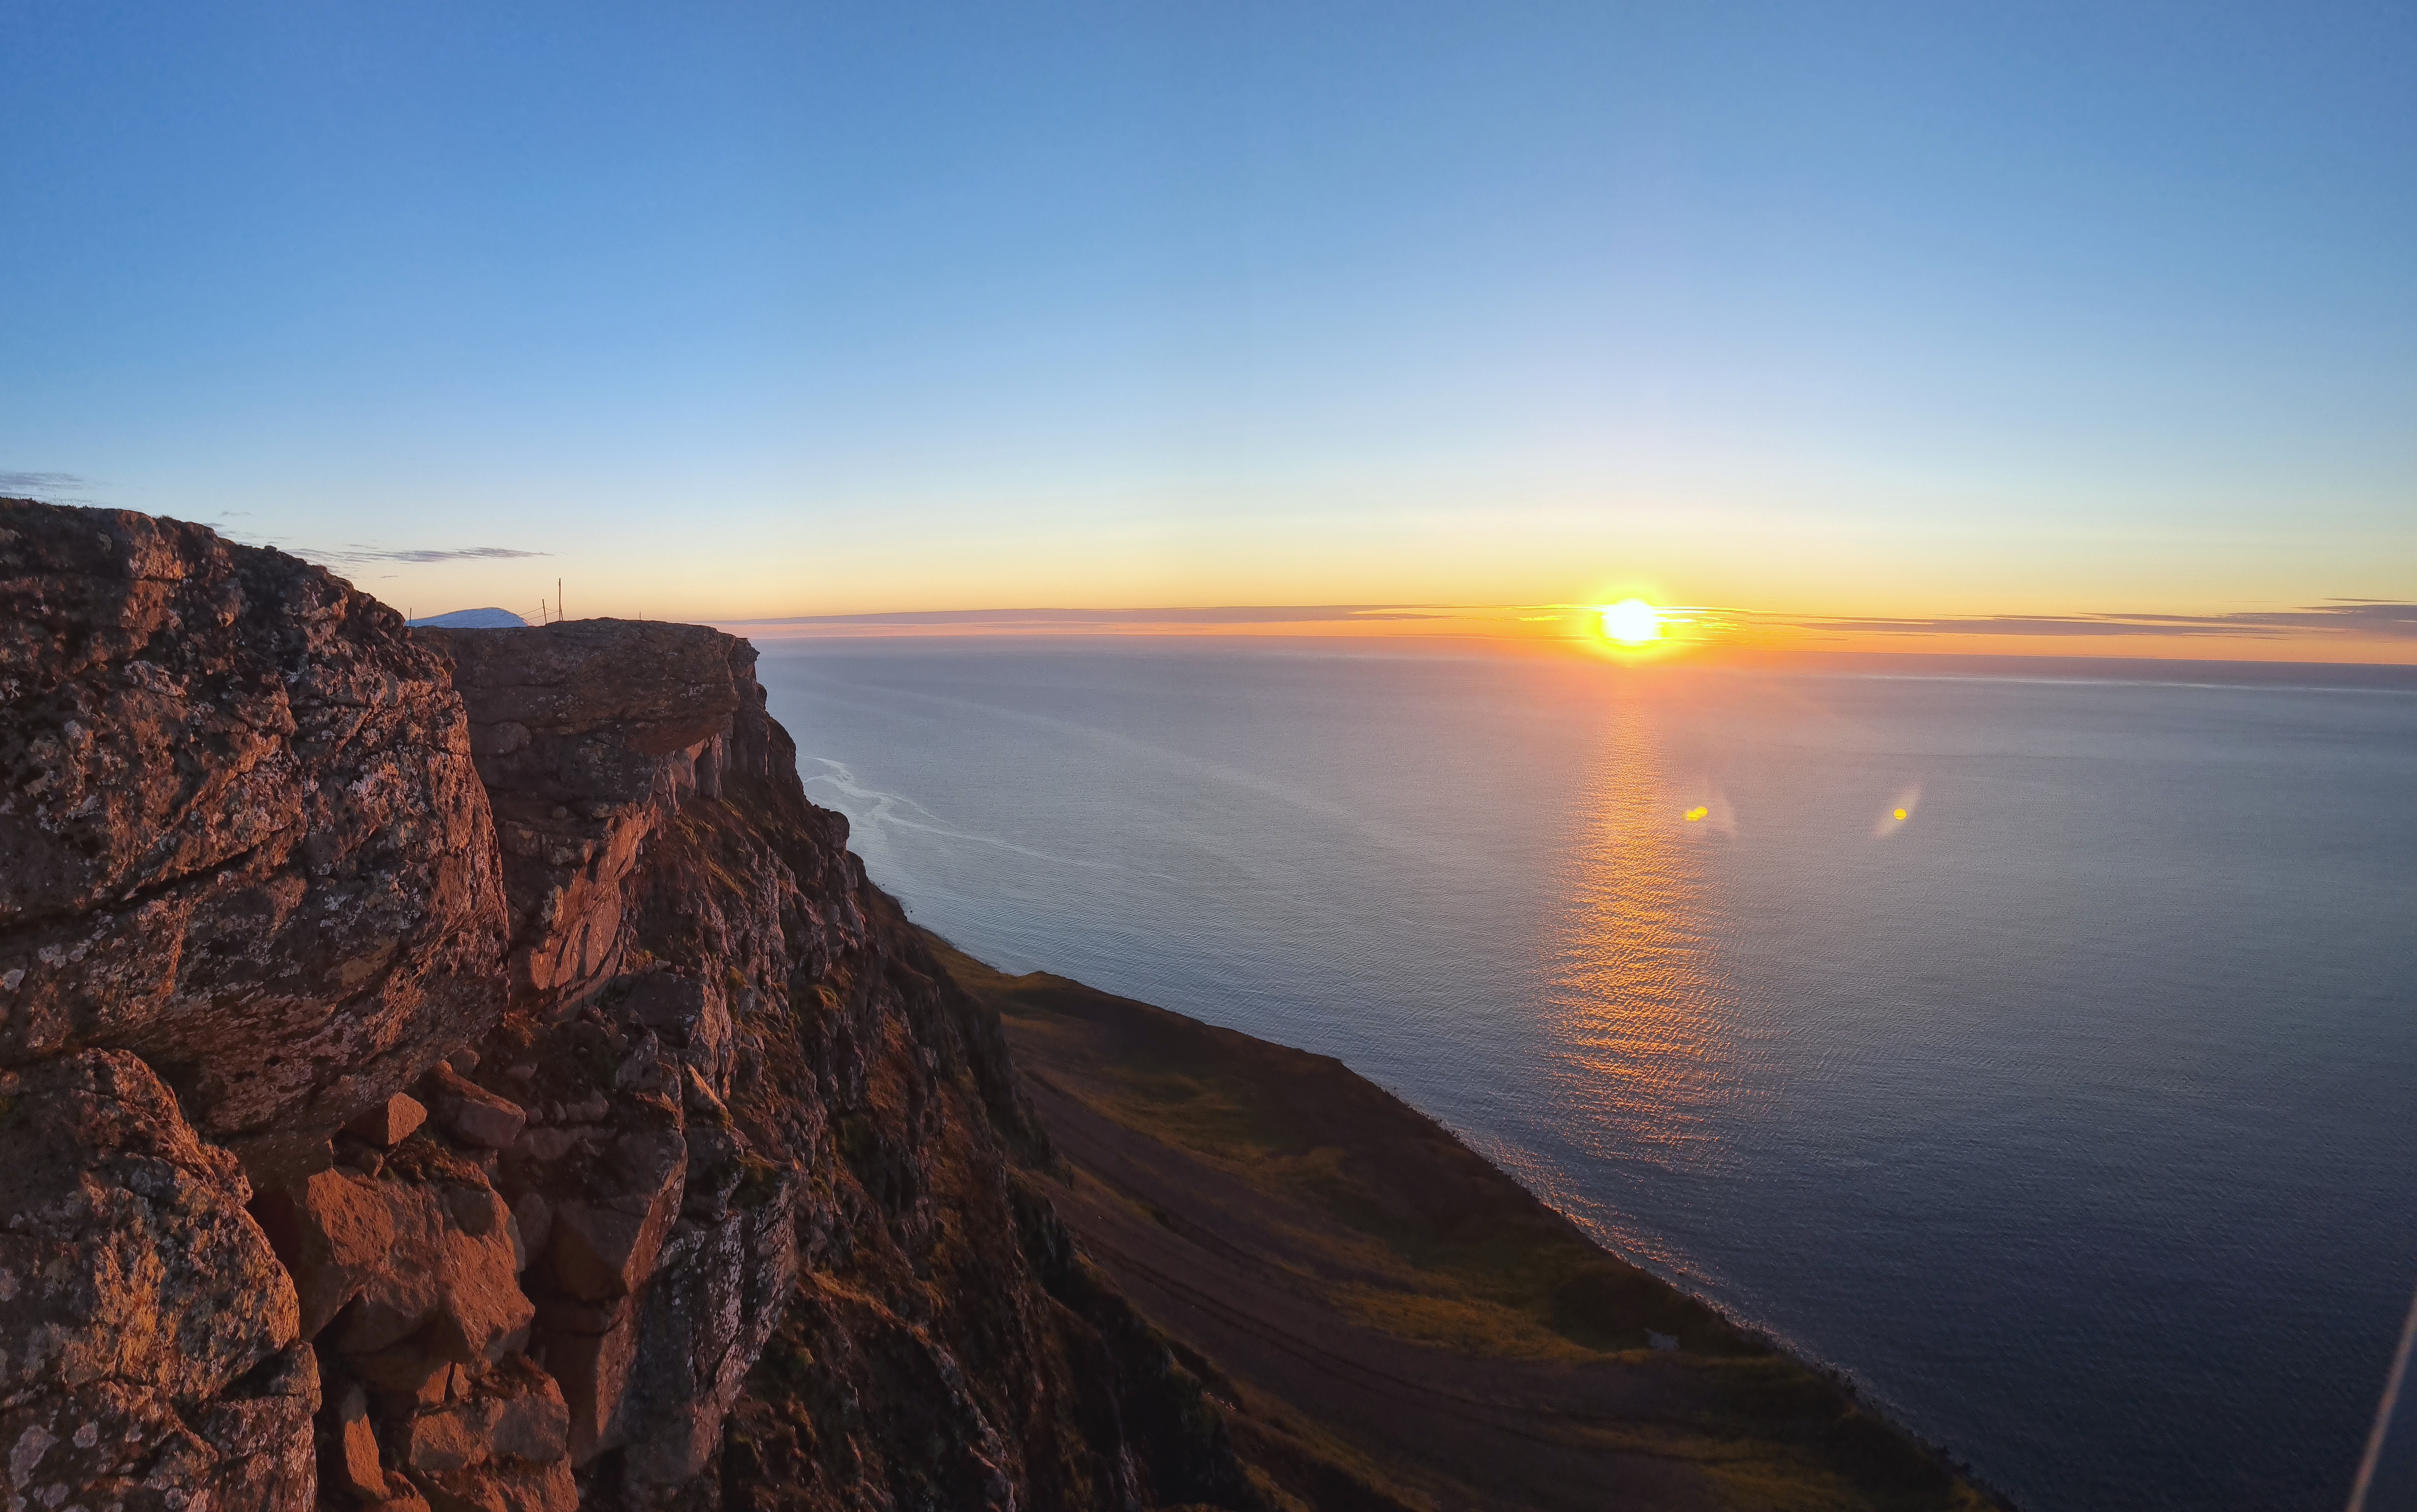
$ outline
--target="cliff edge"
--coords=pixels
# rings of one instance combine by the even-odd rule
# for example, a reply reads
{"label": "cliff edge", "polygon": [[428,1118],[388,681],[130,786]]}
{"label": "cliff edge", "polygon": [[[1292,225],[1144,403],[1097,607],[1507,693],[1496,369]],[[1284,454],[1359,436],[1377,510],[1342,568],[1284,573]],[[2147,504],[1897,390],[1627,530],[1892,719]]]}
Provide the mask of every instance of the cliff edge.
{"label": "cliff edge", "polygon": [[[423,631],[318,567],[170,520],[5,500],[0,518],[0,1162],[14,1174],[0,1199],[0,1505],[139,1508],[1052,1507],[1268,1504],[1196,1382],[1074,1247],[1047,1199],[1056,1157],[1014,1081],[996,1015],[960,991],[845,848],[845,822],[807,803],[742,642],[703,627],[590,620],[526,629]],[[760,1455],[724,1422],[750,1389],[757,1418],[781,1425],[780,1454]]]}
{"label": "cliff edge", "polygon": [[1981,1508],[1986,1500],[1837,1390],[1586,1239],[1448,1135],[1339,1066],[1046,977],[1004,978],[915,930],[847,851],[845,820],[808,803],[744,642],[706,627],[592,619],[530,628],[418,628],[321,568],[170,520],[0,499],[0,1512],[976,1509],[1013,1512],[1556,1506]]}

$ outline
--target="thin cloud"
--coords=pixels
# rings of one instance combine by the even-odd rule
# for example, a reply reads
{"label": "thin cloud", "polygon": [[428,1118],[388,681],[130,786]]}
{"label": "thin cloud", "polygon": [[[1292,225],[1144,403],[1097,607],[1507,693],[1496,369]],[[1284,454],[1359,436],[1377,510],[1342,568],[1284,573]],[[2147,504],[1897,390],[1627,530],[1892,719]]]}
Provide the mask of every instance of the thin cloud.
{"label": "thin cloud", "polygon": [[58,496],[83,496],[92,486],[92,481],[78,475],[58,472],[0,471],[0,495],[29,497],[47,500]]}
{"label": "thin cloud", "polygon": [[1330,606],[1237,606],[1200,608],[1078,609],[1021,609],[916,612],[787,617],[743,622],[765,625],[828,626],[986,626],[1241,625],[1446,619],[1453,614],[1405,605]]}
{"label": "thin cloud", "polygon": [[312,553],[304,553],[327,562],[357,563],[390,562],[415,564],[424,564],[451,561],[517,559],[548,556],[551,552],[495,547],[388,550],[355,546],[342,551]]}
{"label": "thin cloud", "polygon": [[2293,610],[2244,612],[2199,616],[2138,613],[1956,616],[1934,618],[1847,617],[1792,620],[1805,629],[1915,636],[1991,635],[2016,637],[2145,637],[2271,638],[2307,635],[2417,639],[2417,603],[2389,600],[2342,599]]}

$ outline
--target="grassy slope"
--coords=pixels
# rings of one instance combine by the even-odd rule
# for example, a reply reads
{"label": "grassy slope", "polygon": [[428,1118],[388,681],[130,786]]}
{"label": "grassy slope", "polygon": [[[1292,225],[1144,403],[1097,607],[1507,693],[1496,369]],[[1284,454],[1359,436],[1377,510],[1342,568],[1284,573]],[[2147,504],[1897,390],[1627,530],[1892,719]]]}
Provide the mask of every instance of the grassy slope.
{"label": "grassy slope", "polygon": [[[1631,1488],[1600,1503],[1580,1485],[1565,1504],[1786,1509],[1984,1508],[1995,1504],[1822,1378],[1735,1329],[1701,1303],[1609,1254],[1438,1126],[1331,1059],[1285,1049],[1045,975],[1007,977],[933,938],[935,952],[960,985],[1001,1012],[1020,1067],[1076,1170],[1069,1221],[1168,1332],[1199,1352],[1239,1407],[1240,1437],[1276,1481],[1309,1504],[1503,1507],[1564,1504],[1554,1486],[1604,1472],[1600,1488]],[[1247,1278],[1254,1295],[1234,1309],[1265,1311],[1270,1299],[1315,1322],[1324,1352],[1378,1362],[1390,1392],[1423,1388],[1432,1399],[1519,1403],[1517,1411],[1470,1409],[1466,1432],[1428,1430],[1391,1438],[1336,1411],[1332,1381],[1291,1374],[1200,1323],[1200,1309],[1149,1304],[1192,1249],[1201,1251],[1193,1291],[1215,1291],[1218,1278]],[[1156,1241],[1156,1263],[1130,1260],[1136,1232]],[[1531,1485],[1497,1472],[1505,1457],[1534,1472]],[[1677,1353],[1650,1351],[1648,1331],[1678,1338]]]}

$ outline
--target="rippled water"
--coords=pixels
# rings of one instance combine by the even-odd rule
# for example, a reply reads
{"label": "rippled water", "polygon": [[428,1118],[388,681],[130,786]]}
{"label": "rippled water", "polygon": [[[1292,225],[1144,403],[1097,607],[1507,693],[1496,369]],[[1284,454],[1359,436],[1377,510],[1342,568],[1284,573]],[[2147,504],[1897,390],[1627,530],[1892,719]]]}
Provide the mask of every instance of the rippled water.
{"label": "rippled water", "polygon": [[[1616,1246],[1827,1363],[2036,1512],[2340,1506],[2417,1269],[2417,693],[1992,678],[1757,673],[1527,659],[1320,654],[1160,641],[1100,644],[902,643],[768,652],[761,669],[815,799],[851,816],[858,853],[920,919],[1001,965],[1045,968],[1345,1061],[1454,1126]],[[2417,1413],[2409,1412],[2374,1508],[2417,1506]]]}

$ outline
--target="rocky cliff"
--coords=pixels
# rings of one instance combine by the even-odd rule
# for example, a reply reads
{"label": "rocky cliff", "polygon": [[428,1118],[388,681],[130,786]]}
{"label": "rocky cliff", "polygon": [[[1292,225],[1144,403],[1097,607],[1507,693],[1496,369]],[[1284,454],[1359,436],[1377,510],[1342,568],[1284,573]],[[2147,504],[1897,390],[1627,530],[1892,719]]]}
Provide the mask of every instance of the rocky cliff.
{"label": "rocky cliff", "polygon": [[0,1506],[58,1508],[1067,1507],[1273,1504],[1194,1376],[1075,1248],[1051,1203],[1063,1172],[1012,1075],[996,1013],[965,995],[846,851],[844,821],[807,803],[743,642],[700,627],[592,620],[527,629],[422,631],[321,569],[170,520],[0,500]]}

